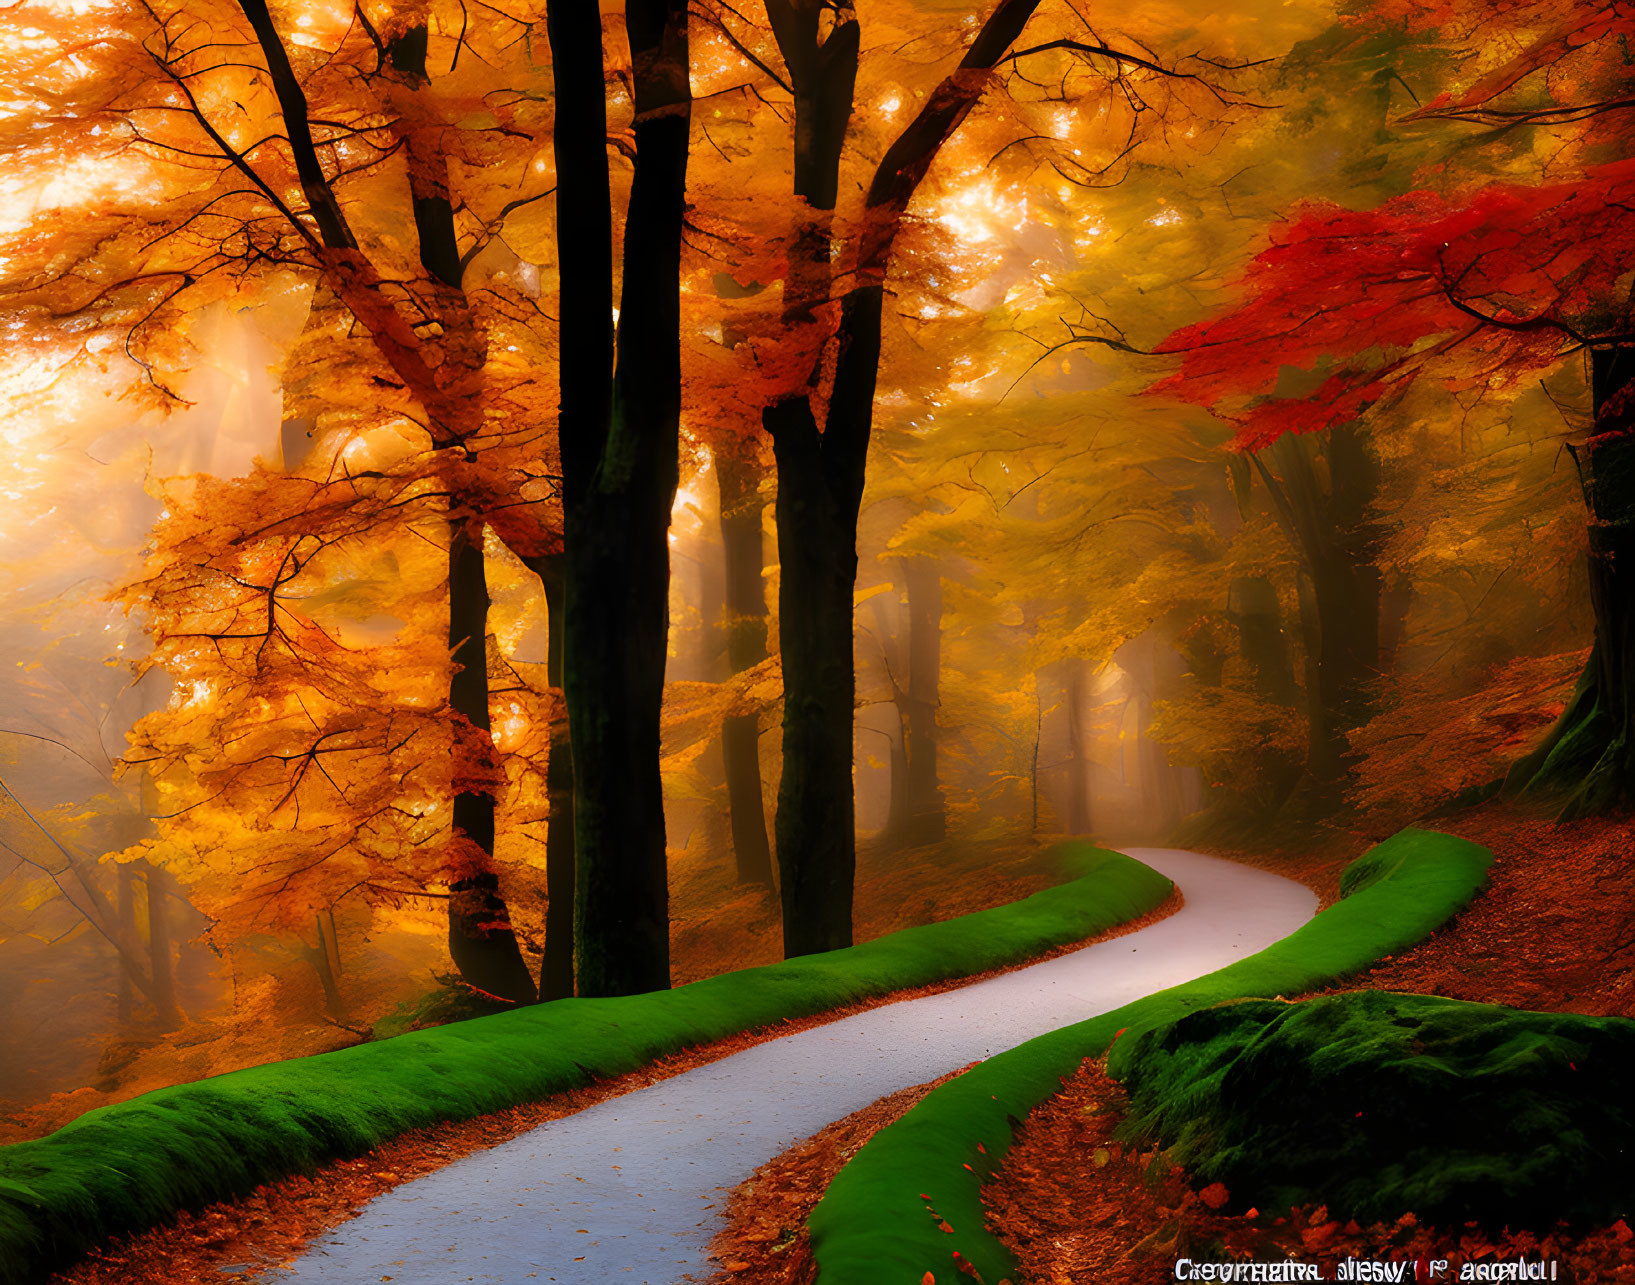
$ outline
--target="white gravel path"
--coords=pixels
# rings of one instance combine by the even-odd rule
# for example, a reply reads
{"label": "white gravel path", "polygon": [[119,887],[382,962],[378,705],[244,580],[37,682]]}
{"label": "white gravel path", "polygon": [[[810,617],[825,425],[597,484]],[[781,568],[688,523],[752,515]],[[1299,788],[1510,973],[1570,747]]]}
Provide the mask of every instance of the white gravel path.
{"label": "white gravel path", "polygon": [[1260,870],[1179,850],[1136,848],[1125,851],[1170,877],[1185,894],[1182,911],[1142,931],[963,988],[874,1010],[766,1043],[545,1125],[381,1195],[356,1218],[316,1242],[294,1265],[293,1279],[361,1285],[389,1280],[400,1285],[541,1281],[578,1285],[667,1285],[708,1276],[707,1252],[729,1190],[781,1150],[884,1096],[1243,958],[1293,931],[1315,914],[1317,898],[1304,886]]}

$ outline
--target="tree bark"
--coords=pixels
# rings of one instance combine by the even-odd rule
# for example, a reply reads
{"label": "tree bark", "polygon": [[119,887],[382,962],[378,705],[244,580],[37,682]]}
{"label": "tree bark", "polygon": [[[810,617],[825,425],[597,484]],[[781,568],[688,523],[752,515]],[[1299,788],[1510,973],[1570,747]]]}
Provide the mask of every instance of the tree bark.
{"label": "tree bark", "polygon": [[1299,694],[1282,625],[1280,605],[1273,584],[1264,577],[1240,577],[1233,580],[1230,587],[1228,615],[1238,631],[1240,655],[1252,672],[1256,690],[1263,697],[1278,704],[1295,705]]}
{"label": "tree bark", "polygon": [[[762,470],[755,455],[748,450],[724,449],[715,455],[725,579],[724,618],[728,667],[733,675],[747,670],[767,658],[767,632],[762,525],[764,505],[760,493]],[[721,735],[737,881],[772,886],[771,854],[766,829],[759,750],[759,721],[754,713],[724,717]]]}
{"label": "tree bark", "polygon": [[166,884],[167,877],[162,870],[149,865],[145,877],[148,927],[148,942],[152,984],[150,993],[161,1028],[170,1029],[180,1024],[181,1016],[175,1000],[171,932]]}
{"label": "tree bark", "polygon": [[798,397],[767,409],[763,420],[773,438],[779,481],[775,510],[779,542],[780,577],[779,610],[784,687],[783,762],[775,824],[786,957],[850,946],[852,898],[855,873],[855,816],[852,784],[854,685],[852,638],[856,524],[862,486],[861,464],[818,433],[808,400]]}
{"label": "tree bark", "polygon": [[668,635],[668,529],[677,481],[680,402],[680,246],[690,129],[688,36],[685,0],[634,0],[625,7],[633,70],[636,157],[625,234],[617,360],[605,417],[590,383],[607,352],[599,340],[607,285],[588,280],[585,267],[606,245],[605,109],[600,74],[599,11],[582,1],[553,5],[551,31],[557,79],[559,125],[572,124],[572,132],[557,139],[559,260],[562,265],[564,336],[582,321],[588,327],[583,370],[563,348],[562,445],[567,566],[564,597],[564,678],[575,772],[576,972],[581,996],[620,995],[669,986],[668,901],[663,803],[659,772],[659,722]]}
{"label": "tree bark", "polygon": [[[1265,577],[1245,577],[1232,580],[1227,615],[1237,627],[1240,657],[1249,666],[1257,693],[1271,703],[1293,708],[1299,704],[1300,690],[1296,681],[1276,590]],[[1268,751],[1260,756],[1259,783],[1248,794],[1247,802],[1258,818],[1269,820],[1283,805],[1297,785],[1303,770],[1299,758],[1293,753]]]}
{"label": "tree bark", "polygon": [[[488,789],[467,788],[454,794],[452,822],[456,839],[464,838],[473,846],[462,859],[468,872],[450,882],[448,943],[451,957],[462,978],[481,990],[516,1003],[531,1003],[537,998],[533,982],[519,949],[493,863],[495,836],[495,798]],[[489,605],[481,523],[452,522],[449,555],[450,616],[449,645],[456,671],[450,683],[450,703],[455,713],[486,734],[490,728],[485,624]]]}
{"label": "tree bark", "polygon": [[347,1010],[338,985],[339,953],[332,912],[315,916],[317,945],[305,951],[318,976],[329,1015],[338,1021],[347,1020]]}
{"label": "tree bark", "polygon": [[1302,559],[1298,587],[1305,654],[1309,736],[1304,791],[1312,811],[1323,812],[1335,807],[1348,769],[1346,733],[1366,722],[1372,712],[1379,665],[1381,575],[1377,563],[1380,533],[1367,512],[1378,492],[1379,467],[1357,426],[1349,425],[1320,434],[1283,437],[1264,453],[1279,469],[1275,478],[1258,455],[1254,458],[1273,494],[1274,506]]}
{"label": "tree bark", "polygon": [[[134,897],[134,873],[129,863],[120,863],[116,870],[117,890],[117,901],[116,905],[117,921],[120,933],[130,939],[137,938]],[[127,1025],[132,1021],[134,992],[129,972],[122,964],[117,974],[117,1016],[121,1025]]]}
{"label": "tree bark", "polygon": [[937,842],[946,836],[946,813],[938,773],[938,737],[937,716],[940,680],[942,593],[940,566],[933,558],[905,558],[902,563],[908,614],[908,687],[906,695],[907,840],[912,846]]}
{"label": "tree bark", "polygon": [[1069,776],[1067,832],[1075,836],[1089,835],[1092,824],[1089,775],[1090,771],[1089,740],[1085,717],[1087,661],[1081,659],[1069,660],[1070,671],[1066,694],[1069,753],[1068,758]]}
{"label": "tree bark", "polygon": [[1504,783],[1507,792],[1525,791],[1560,796],[1562,821],[1627,807],[1635,798],[1635,574],[1625,574],[1635,563],[1635,347],[1606,347],[1591,350],[1591,387],[1595,429],[1579,460],[1589,518],[1589,584],[1595,624],[1592,652],[1565,711],[1539,748],[1513,766]]}
{"label": "tree bark", "polygon": [[[833,342],[833,385],[820,431],[813,399],[823,373],[821,357],[802,389],[791,389],[763,410],[763,425],[773,439],[779,491],[775,508],[781,573],[779,609],[785,691],[783,771],[775,827],[784,914],[785,953],[790,956],[849,945],[855,864],[855,822],[852,789],[852,596],[856,573],[856,538],[880,354],[884,282],[900,220],[933,159],[987,87],[988,75],[1035,10],[1039,0],[1000,0],[954,72],[944,79],[882,159],[869,186],[856,247],[856,273],[843,299]],[[794,231],[784,297],[786,322],[803,325],[830,296],[831,272],[828,220],[837,193],[838,161],[852,107],[860,35],[854,11],[845,3],[832,7],[828,35],[820,39],[824,6],[812,0],[773,0],[768,12],[795,91],[794,192],[808,203]]]}
{"label": "tree bark", "polygon": [[575,867],[574,775],[567,705],[561,691],[563,680],[563,603],[565,579],[565,557],[560,553],[533,560],[529,563],[541,578],[547,610],[547,681],[555,691],[550,729],[546,781],[548,816],[546,851],[547,904],[545,949],[541,968],[540,997],[545,1001],[574,995],[574,941]]}

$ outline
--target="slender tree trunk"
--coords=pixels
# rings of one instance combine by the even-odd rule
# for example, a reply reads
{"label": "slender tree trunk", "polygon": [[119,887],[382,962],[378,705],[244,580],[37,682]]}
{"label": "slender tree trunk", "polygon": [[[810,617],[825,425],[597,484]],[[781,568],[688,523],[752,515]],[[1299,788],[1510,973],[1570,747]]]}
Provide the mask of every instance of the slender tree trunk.
{"label": "slender tree trunk", "polygon": [[[756,454],[749,447],[723,450],[715,455],[725,579],[724,617],[728,665],[732,674],[741,673],[766,659],[768,653],[762,524],[764,505],[761,495],[762,468]],[[722,749],[728,793],[730,823],[738,882],[772,885],[771,855],[766,828],[759,751],[759,720],[754,714],[726,716],[722,725]]]}
{"label": "slender tree trunk", "polygon": [[1294,705],[1299,695],[1292,667],[1287,639],[1283,631],[1280,606],[1273,584],[1264,577],[1242,577],[1233,580],[1229,592],[1228,615],[1238,630],[1240,655],[1252,671],[1257,692],[1268,700],[1285,705]]}
{"label": "slender tree trunk", "polygon": [[[459,789],[454,797],[452,822],[456,838],[469,845],[458,860],[465,873],[450,883],[448,943],[451,957],[462,978],[481,990],[516,1003],[531,1003],[537,995],[516,939],[493,862],[495,838],[495,799],[489,788]],[[456,671],[450,685],[450,703],[455,712],[486,735],[490,729],[485,625],[489,606],[481,524],[459,521],[451,524],[449,559],[450,612],[449,644]]]}
{"label": "slender tree trunk", "polygon": [[1032,743],[1029,778],[1030,788],[1030,837],[1038,834],[1039,825],[1039,762],[1044,710],[1042,691],[1039,686],[1038,673],[1033,675],[1036,713],[1034,734]]}
{"label": "slender tree trunk", "polygon": [[[135,915],[134,894],[134,873],[129,863],[120,863],[117,867],[117,894],[116,913],[120,932],[129,939],[135,939],[138,934]],[[133,987],[128,970],[121,964],[117,978],[117,1012],[119,1023],[127,1026],[133,1018]]]}
{"label": "slender tree trunk", "polygon": [[[1381,576],[1377,563],[1380,533],[1367,512],[1378,492],[1379,467],[1356,426],[1344,426],[1319,435],[1285,436],[1265,452],[1280,471],[1275,479],[1258,456],[1255,460],[1273,493],[1274,505],[1302,558],[1298,585],[1306,663],[1309,740],[1305,791],[1312,809],[1323,812],[1335,806],[1347,770],[1346,733],[1368,720],[1373,708],[1373,689],[1379,674]],[[1318,451],[1326,449],[1326,484],[1318,473]]]}
{"label": "slender tree trunk", "polygon": [[907,842],[916,845],[938,842],[946,835],[946,813],[938,773],[938,739],[937,716],[940,678],[942,593],[940,567],[933,558],[910,558],[902,560],[909,623],[906,743]]}
{"label": "slender tree trunk", "polygon": [[577,982],[581,996],[619,995],[669,986],[668,903],[663,801],[659,773],[659,724],[668,634],[668,527],[676,487],[680,404],[680,246],[690,126],[687,14],[684,0],[632,0],[625,8],[633,71],[636,158],[625,232],[617,364],[608,401],[590,385],[607,358],[601,319],[609,316],[607,280],[592,280],[609,240],[600,28],[596,6],[558,1],[550,12],[557,91],[558,230],[565,337],[573,331],[578,347],[563,346],[561,421],[567,566],[564,596],[564,675],[575,775]]}
{"label": "slender tree trunk", "polygon": [[1070,670],[1066,693],[1069,753],[1069,803],[1067,821],[1068,833],[1077,836],[1089,835],[1092,825],[1089,778],[1090,770],[1089,740],[1085,717],[1086,693],[1086,662],[1080,658],[1069,661]]}
{"label": "slender tree trunk", "polygon": [[1562,795],[1561,819],[1567,820],[1628,806],[1635,798],[1635,577],[1635,457],[1635,347],[1607,347],[1591,351],[1591,388],[1596,430],[1579,459],[1589,520],[1589,584],[1595,623],[1593,650],[1567,707],[1543,744],[1511,769],[1504,788]]}
{"label": "slender tree trunk", "polygon": [[[1264,577],[1235,578],[1230,586],[1228,615],[1238,630],[1240,656],[1250,668],[1257,693],[1271,703],[1293,708],[1299,703],[1300,691],[1294,675],[1287,636],[1284,632],[1278,595],[1272,583]],[[1251,792],[1250,804],[1261,818],[1271,818],[1284,803],[1302,775],[1301,761],[1288,752],[1267,753],[1260,758],[1263,783]]]}
{"label": "slender tree trunk", "polygon": [[[773,438],[779,485],[776,513],[781,571],[780,620],[785,685],[784,764],[775,829],[783,901],[785,953],[795,955],[849,945],[855,862],[851,727],[854,690],[851,626],[857,531],[880,353],[884,282],[901,216],[931,163],[989,83],[985,73],[1003,57],[1039,0],[1000,0],[952,75],[944,79],[882,159],[868,190],[854,251],[857,270],[841,300],[833,346],[833,385],[820,431],[813,396],[822,379],[822,361],[811,371],[805,389],[792,388],[763,410],[763,425]],[[837,194],[838,162],[852,108],[860,34],[853,8],[807,0],[769,0],[768,13],[794,91],[794,194],[807,202],[794,232],[784,296],[786,324],[807,324],[829,298],[831,274],[829,225]]]}
{"label": "slender tree trunk", "polygon": [[167,877],[163,871],[150,865],[145,875],[148,930],[148,942],[152,983],[150,996],[155,1006],[160,1027],[168,1029],[180,1024],[180,1014],[175,1001],[172,953],[172,939],[167,891]]}
{"label": "slender tree trunk", "polygon": [[339,955],[332,913],[316,915],[317,946],[307,949],[306,953],[316,972],[325,998],[326,1009],[330,1016],[338,1021],[346,1021],[347,1009],[338,985]]}
{"label": "slender tree trunk", "polygon": [[893,846],[912,846],[914,841],[911,833],[910,776],[907,717],[905,709],[906,696],[893,703],[897,721],[888,739],[888,771],[889,795],[888,818],[883,832]]}
{"label": "slender tree trunk", "polygon": [[540,980],[540,997],[546,1001],[574,995],[574,941],[575,865],[574,775],[567,705],[561,691],[563,680],[563,611],[565,556],[553,554],[529,562],[542,581],[547,613],[547,681],[554,690],[546,778],[548,821],[546,845],[547,906],[545,947]]}

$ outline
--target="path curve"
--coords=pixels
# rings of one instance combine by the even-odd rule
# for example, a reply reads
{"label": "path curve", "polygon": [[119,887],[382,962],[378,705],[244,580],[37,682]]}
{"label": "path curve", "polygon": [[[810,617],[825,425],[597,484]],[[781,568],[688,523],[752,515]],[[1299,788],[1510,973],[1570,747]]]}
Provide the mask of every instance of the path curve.
{"label": "path curve", "polygon": [[1316,914],[1317,897],[1301,884],[1255,868],[1174,849],[1129,848],[1123,851],[1168,876],[1185,894],[1181,911],[1143,930],[959,989],[885,1006],[771,1041],[547,1124],[378,1196],[355,1218],[322,1237],[280,1279],[358,1284],[388,1280],[397,1285],[542,1281],[573,1285],[669,1285],[710,1275],[706,1256],[731,1188],[794,1143],[887,1095],[1244,958],[1294,931]]}

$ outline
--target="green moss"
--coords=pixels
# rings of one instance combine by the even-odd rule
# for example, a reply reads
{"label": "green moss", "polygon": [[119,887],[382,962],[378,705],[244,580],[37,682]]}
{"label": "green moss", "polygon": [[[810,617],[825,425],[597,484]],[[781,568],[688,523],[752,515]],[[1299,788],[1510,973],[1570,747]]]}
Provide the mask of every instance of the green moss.
{"label": "green moss", "polygon": [[1635,1141],[1635,1106],[1629,1095],[1629,1070],[1635,1066],[1635,1021],[1532,1012],[1431,997],[1369,991],[1288,1003],[1249,1000],[1215,1006],[1135,1039],[1127,1049],[1123,1077],[1133,1099],[1123,1136],[1167,1145],[1166,1161],[1182,1164],[1201,1181],[1221,1181],[1230,1191],[1233,1208],[1284,1209],[1294,1203],[1321,1201],[1339,1216],[1367,1221],[1396,1218],[1408,1210],[1431,1222],[1546,1228],[1563,1218],[1609,1223],[1635,1203],[1635,1176],[1626,1159]]}
{"label": "green moss", "polygon": [[1171,891],[1170,881],[1127,857],[1078,844],[1057,849],[1068,883],[1003,907],[892,934],[864,945],[712,978],[670,991],[614,999],[564,1000],[168,1088],[89,1113],[48,1137],[0,1148],[0,1283],[35,1281],[108,1235],[137,1231],[277,1177],[362,1152],[407,1129],[482,1114],[636,1068],[677,1049],[909,987],[985,971],[1103,931],[1156,907]]}
{"label": "green moss", "polygon": [[[1351,894],[1273,946],[1217,972],[1140,1000],[1100,1017],[1039,1037],[988,1061],[932,1092],[896,1123],[878,1133],[836,1177],[808,1221],[821,1280],[841,1285],[890,1280],[919,1280],[929,1268],[940,1282],[962,1279],[950,1273],[956,1249],[992,1285],[1015,1271],[1009,1252],[984,1229],[979,1183],[998,1166],[1010,1144],[1014,1125],[1053,1093],[1086,1057],[1101,1055],[1117,1037],[1108,1062],[1118,1076],[1135,1036],[1225,1000],[1306,992],[1419,941],[1469,902],[1484,883],[1492,855],[1478,845],[1437,832],[1408,829],[1372,849],[1349,868],[1342,882]],[[956,1231],[949,1237],[927,1214],[921,1192]]]}

